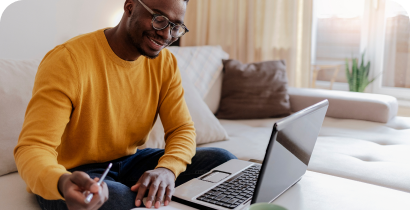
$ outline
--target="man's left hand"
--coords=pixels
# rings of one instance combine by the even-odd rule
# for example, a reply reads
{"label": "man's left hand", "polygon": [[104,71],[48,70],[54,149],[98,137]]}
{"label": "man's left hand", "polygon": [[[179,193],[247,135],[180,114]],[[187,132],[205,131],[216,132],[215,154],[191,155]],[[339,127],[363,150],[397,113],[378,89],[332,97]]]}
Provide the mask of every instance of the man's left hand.
{"label": "man's left hand", "polygon": [[138,181],[135,185],[131,187],[131,191],[138,192],[136,197],[135,204],[138,208],[141,204],[144,196],[147,190],[149,190],[147,199],[145,205],[147,208],[151,208],[154,203],[154,208],[160,208],[161,204],[165,197],[164,205],[167,206],[171,202],[171,198],[174,192],[175,184],[175,176],[173,172],[168,169],[164,168],[158,168],[153,170],[147,171],[140,177]]}

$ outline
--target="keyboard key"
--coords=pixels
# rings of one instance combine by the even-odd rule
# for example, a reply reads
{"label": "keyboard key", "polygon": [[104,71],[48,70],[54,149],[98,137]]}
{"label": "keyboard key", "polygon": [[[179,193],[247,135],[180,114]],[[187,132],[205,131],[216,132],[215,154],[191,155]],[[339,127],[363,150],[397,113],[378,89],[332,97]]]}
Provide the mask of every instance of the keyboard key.
{"label": "keyboard key", "polygon": [[222,202],[217,202],[214,204],[222,206],[223,205],[225,204]]}
{"label": "keyboard key", "polygon": [[223,204],[222,206],[229,208],[230,206],[230,204]]}
{"label": "keyboard key", "polygon": [[217,196],[212,195],[207,197],[209,199],[213,199],[217,197]]}
{"label": "keyboard key", "polygon": [[209,191],[204,194],[206,195],[212,195],[213,193],[213,191]]}
{"label": "keyboard key", "polygon": [[259,172],[259,168],[256,166],[252,166],[244,171],[225,182],[220,184],[209,191],[205,193],[201,196],[196,199],[199,200],[232,209],[243,203],[246,199],[247,200],[254,195],[253,194],[257,180]]}
{"label": "keyboard key", "polygon": [[227,202],[231,204],[237,203],[236,202],[240,199],[233,198],[234,199],[231,199]]}
{"label": "keyboard key", "polygon": [[232,198],[228,198],[226,197],[220,200],[222,202],[226,202]]}
{"label": "keyboard key", "polygon": [[218,192],[220,191],[214,193],[211,195],[218,196],[221,194],[222,194],[222,192]]}
{"label": "keyboard key", "polygon": [[214,199],[216,200],[220,200],[224,198],[226,196],[222,194],[220,195],[219,196]]}

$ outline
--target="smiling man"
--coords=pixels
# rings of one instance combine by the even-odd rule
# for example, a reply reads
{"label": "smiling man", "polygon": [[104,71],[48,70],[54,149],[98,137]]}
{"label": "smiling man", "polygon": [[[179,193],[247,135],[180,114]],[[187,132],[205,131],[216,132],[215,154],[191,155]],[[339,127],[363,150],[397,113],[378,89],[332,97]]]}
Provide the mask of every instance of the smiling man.
{"label": "smiling man", "polygon": [[[141,206],[143,197],[147,196],[146,207],[160,207],[160,201],[165,200],[164,205],[169,205],[175,187],[207,172],[211,169],[235,157],[225,150],[214,148],[196,148],[194,126],[184,100],[180,74],[175,57],[165,48],[188,31],[183,22],[187,1],[181,0],[126,0],[122,19],[118,26],[94,32],[76,37],[56,47],[46,55],[40,65],[36,76],[32,99],[27,108],[24,125],[14,152],[19,173],[26,182],[28,191],[35,193],[41,209],[128,209]],[[137,149],[145,143],[159,114],[164,127],[166,145],[165,149]],[[114,164],[101,187],[96,182],[110,162]],[[86,190],[94,194],[90,203],[84,202]]]}

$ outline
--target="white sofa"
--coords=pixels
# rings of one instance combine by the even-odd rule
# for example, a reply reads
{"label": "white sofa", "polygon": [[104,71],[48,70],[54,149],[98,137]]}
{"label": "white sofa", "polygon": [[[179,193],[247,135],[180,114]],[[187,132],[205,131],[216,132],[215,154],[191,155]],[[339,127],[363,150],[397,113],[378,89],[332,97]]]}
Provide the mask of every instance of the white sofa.
{"label": "white sofa", "polygon": [[[330,105],[316,144],[305,178],[274,202],[290,209],[384,209],[394,206],[390,209],[410,209],[410,118],[396,116],[398,104],[395,98],[389,96],[313,89],[289,88],[291,108],[293,113],[323,99],[329,99]],[[256,119],[254,120],[218,120],[229,136],[229,140],[220,141],[198,145],[200,147],[218,147],[226,149],[241,159],[246,160],[253,159],[262,160],[274,122],[279,119]],[[4,128],[15,126],[11,130],[19,130],[20,125],[13,120],[12,115],[6,108],[11,107],[25,106],[30,97],[30,89],[34,75],[30,73],[20,81],[7,81],[1,78],[9,71],[0,68],[0,125]],[[34,195],[26,192],[24,183],[16,171],[8,174],[0,176],[0,209],[39,209]],[[214,113],[217,109],[221,93],[221,87],[223,74],[219,74],[207,94],[203,97],[205,102]],[[2,100],[14,91],[4,87],[7,84],[17,83],[21,90],[13,90],[22,95],[21,100],[12,101],[13,105],[9,104],[2,104]],[[10,156],[18,137],[14,135],[11,143],[3,140],[11,136],[2,132],[0,136],[0,153],[10,152]],[[26,66],[21,68],[34,68],[39,61],[27,61]],[[11,168],[15,167],[0,159],[0,168]],[[25,113],[17,113],[18,117],[22,117]],[[180,208],[180,205],[174,204],[175,208]]]}

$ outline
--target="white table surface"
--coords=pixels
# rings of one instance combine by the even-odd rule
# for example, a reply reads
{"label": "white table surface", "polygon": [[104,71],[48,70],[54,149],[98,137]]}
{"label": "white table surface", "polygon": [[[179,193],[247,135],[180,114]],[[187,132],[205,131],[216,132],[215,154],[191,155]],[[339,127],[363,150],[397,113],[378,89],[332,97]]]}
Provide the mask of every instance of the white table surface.
{"label": "white table surface", "polygon": [[[410,210],[410,193],[395,190],[374,185],[314,172],[308,170],[301,180],[278,198],[273,203],[280,205],[290,210],[383,210],[390,209],[399,210],[403,209]],[[169,206],[159,208],[164,210],[168,209],[172,210],[179,209],[188,210],[195,209],[175,202],[171,202]]]}

